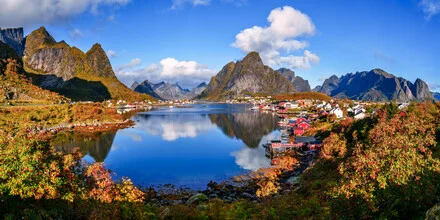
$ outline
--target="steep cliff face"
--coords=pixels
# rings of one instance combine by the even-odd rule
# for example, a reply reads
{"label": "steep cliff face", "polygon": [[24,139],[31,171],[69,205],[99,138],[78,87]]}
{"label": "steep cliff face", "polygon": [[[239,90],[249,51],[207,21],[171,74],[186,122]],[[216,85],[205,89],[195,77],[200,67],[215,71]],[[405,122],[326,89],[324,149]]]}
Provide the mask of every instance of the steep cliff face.
{"label": "steep cliff face", "polygon": [[295,91],[300,92],[310,92],[311,90],[308,80],[304,80],[302,77],[296,76],[295,77],[295,73],[291,70],[287,68],[281,68],[277,70],[280,74],[287,78],[288,80],[292,82],[292,84],[294,87]]}
{"label": "steep cliff face", "polygon": [[243,60],[236,63],[229,63],[215,76],[211,80],[207,87],[199,97],[203,99],[211,100],[226,99],[235,97],[260,93],[261,94],[273,94],[290,93],[295,91],[293,86],[289,80],[278,72],[264,65],[258,53],[254,52],[250,52]]}
{"label": "steep cliff face", "polygon": [[145,81],[139,84],[140,83],[135,82],[131,87],[134,91],[139,93],[146,94],[147,94],[157,99],[162,99],[162,97],[161,97],[155,92],[153,88],[154,84],[147,80],[145,80]]}
{"label": "steep cliff face", "polygon": [[316,92],[321,92],[327,94],[327,95],[331,95],[331,92],[338,87],[339,82],[339,78],[337,76],[333,75],[330,78],[326,79],[321,87],[319,87],[319,91]]}
{"label": "steep cliff face", "polygon": [[88,65],[96,72],[98,76],[103,77],[115,77],[110,61],[107,56],[105,52],[102,48],[100,44],[94,44],[92,48],[86,53],[86,57]]}
{"label": "steep cliff face", "polygon": [[132,91],[124,85],[116,78],[109,60],[105,52],[99,44],[95,44],[86,54],[76,47],[72,47],[63,41],[57,42],[47,31],[43,26],[29,34],[26,38],[23,60],[25,69],[31,74],[33,74],[34,82],[41,87],[60,93],[74,100],[80,100],[101,101],[109,99],[140,100],[151,99],[150,96],[138,94]]}
{"label": "steep cliff face", "polygon": [[187,96],[191,99],[197,97],[199,95],[205,90],[207,86],[206,82],[203,82],[198,85],[198,86],[193,88]]}
{"label": "steep cliff face", "polygon": [[42,101],[49,103],[58,103],[62,101],[66,101],[67,99],[57,94],[40,88],[32,84],[30,80],[26,76],[23,71],[21,58],[16,53],[13,48],[0,41],[0,102],[21,101],[33,101],[37,100],[41,102]]}
{"label": "steep cliff face", "polygon": [[433,98],[428,86],[424,81],[418,78],[415,82],[412,92],[415,97],[420,100],[426,100],[424,99],[431,100]]}
{"label": "steep cliff face", "polygon": [[15,51],[19,56],[23,56],[25,41],[23,33],[23,28],[15,28],[1,29],[0,27],[0,41],[7,44],[8,45],[15,50]]}
{"label": "steep cliff face", "polygon": [[375,101],[381,101],[396,100],[400,101],[423,100],[432,100],[433,98],[426,83],[419,79],[413,84],[405,79],[400,77],[397,77],[380,69],[372,69],[374,70],[347,74],[339,78],[333,76],[326,80],[318,92],[322,92],[334,97]]}

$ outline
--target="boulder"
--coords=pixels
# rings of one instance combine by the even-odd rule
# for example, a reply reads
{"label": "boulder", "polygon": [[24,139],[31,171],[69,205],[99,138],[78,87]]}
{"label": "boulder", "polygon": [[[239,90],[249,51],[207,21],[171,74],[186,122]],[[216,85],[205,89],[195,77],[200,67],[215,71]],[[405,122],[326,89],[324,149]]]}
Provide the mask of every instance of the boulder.
{"label": "boulder", "polygon": [[189,198],[187,202],[187,205],[190,205],[194,203],[199,203],[205,201],[209,200],[208,199],[208,198],[205,194],[199,193],[197,194],[196,194]]}

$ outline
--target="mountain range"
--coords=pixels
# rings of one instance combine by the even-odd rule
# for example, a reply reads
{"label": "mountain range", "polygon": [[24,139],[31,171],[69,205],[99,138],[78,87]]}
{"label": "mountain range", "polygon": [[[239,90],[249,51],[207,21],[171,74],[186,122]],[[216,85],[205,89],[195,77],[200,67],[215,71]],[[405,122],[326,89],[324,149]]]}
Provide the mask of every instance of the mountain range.
{"label": "mountain range", "polygon": [[[167,100],[196,98],[208,100],[222,100],[251,95],[270,95],[285,94],[310,91],[309,82],[298,76],[291,70],[286,68],[275,70],[265,65],[257,52],[252,52],[245,56],[243,60],[226,64],[216,75],[212,77],[208,85],[204,82],[191,90],[184,89],[177,83],[173,84],[162,82],[156,84],[146,81],[139,83],[134,83],[130,89],[119,81],[116,77],[106,53],[99,44],[94,44],[90,50],[85,53],[63,41],[58,42],[49,34],[45,28],[41,27],[24,37],[23,28],[0,29],[0,70],[5,73],[9,64],[8,72],[21,75],[13,79],[11,74],[6,77],[15,82],[13,89],[8,88],[8,82],[0,88],[15,94],[14,91],[24,91],[11,96],[7,95],[6,99],[16,97],[32,97],[32,95],[23,95],[28,91],[24,87],[37,88],[32,85],[49,90],[72,100],[87,101],[101,101],[109,99],[142,100],[155,98]],[[346,74],[340,77],[334,75],[324,81],[322,85],[315,87],[313,91],[324,93],[333,97],[357,100],[382,101],[396,100],[401,101],[424,100],[432,100],[439,97],[439,93],[431,93],[426,83],[419,78],[413,83],[401,77],[397,77],[380,69]]]}
{"label": "mountain range", "polygon": [[383,101],[395,100],[407,102],[407,101],[420,100],[433,100],[433,96],[429,90],[428,86],[422,79],[417,79],[414,84],[407,80],[401,77],[397,77],[380,69],[372,69],[374,70],[353,73],[349,73],[340,77],[340,78],[334,75],[324,81],[323,85],[314,88],[314,91],[321,92],[336,98],[346,98],[354,100]]}
{"label": "mountain range", "polygon": [[142,83],[134,82],[131,88],[134,91],[140,93],[147,94],[155,98],[165,100],[173,100],[192,99],[199,95],[207,86],[205,82],[202,83],[190,90],[182,88],[178,83],[172,84],[164,82],[163,81],[159,83],[155,84],[145,79]]}
{"label": "mountain range", "polygon": [[310,84],[309,84],[308,80],[304,80],[302,77],[296,76],[295,77],[295,73],[291,70],[287,68],[281,68],[276,71],[278,72],[285,77],[291,82],[294,87],[295,91],[300,92],[310,92],[311,90]]}
{"label": "mountain range", "polygon": [[84,101],[101,101],[109,99],[139,100],[152,99],[150,96],[136,93],[132,91],[123,84],[116,78],[109,60],[105,52],[99,44],[94,44],[92,48],[85,53],[75,47],[71,47],[64,41],[57,42],[47,31],[43,26],[24,37],[23,34],[23,28],[5,29],[0,31],[0,41],[11,47],[22,60],[24,69],[27,76],[32,83],[40,87],[60,94],[73,100]]}
{"label": "mountain range", "polygon": [[432,92],[432,94],[435,100],[436,99],[438,101],[440,101],[440,92]]}
{"label": "mountain range", "polygon": [[197,98],[208,100],[221,100],[256,94],[265,94],[269,95],[287,93],[291,93],[295,91],[294,87],[289,80],[278,72],[263,64],[263,61],[257,52],[250,52],[243,60],[236,62],[231,62],[225,65],[217,75],[212,77],[206,88]]}

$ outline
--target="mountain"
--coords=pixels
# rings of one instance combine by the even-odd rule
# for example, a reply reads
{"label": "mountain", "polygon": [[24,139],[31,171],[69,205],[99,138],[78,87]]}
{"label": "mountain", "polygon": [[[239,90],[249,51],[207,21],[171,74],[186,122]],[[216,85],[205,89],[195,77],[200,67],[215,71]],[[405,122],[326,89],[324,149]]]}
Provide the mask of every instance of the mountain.
{"label": "mountain", "polygon": [[1,29],[0,27],[0,41],[3,42],[13,48],[20,57],[23,56],[25,41],[23,33],[23,28],[15,28]]}
{"label": "mountain", "polygon": [[432,94],[435,100],[436,99],[438,101],[440,101],[440,92],[432,92]]}
{"label": "mountain", "polygon": [[67,99],[57,94],[40,88],[32,84],[30,80],[25,76],[22,66],[22,61],[20,56],[9,46],[1,41],[0,42],[0,102],[23,101],[29,102],[36,101],[50,103],[58,103],[62,101],[67,101]]}
{"label": "mountain", "polygon": [[372,69],[374,70],[346,74],[339,78],[334,75],[324,81],[322,87],[315,88],[319,92],[327,94],[333,97],[342,98],[347,98],[355,100],[382,101],[396,100],[401,101],[424,100],[432,100],[433,98],[426,83],[422,79],[417,79],[414,84],[403,78],[392,75],[380,69]]}
{"label": "mountain", "polygon": [[132,90],[139,93],[146,94],[147,94],[157,99],[162,99],[154,90],[152,87],[155,85],[147,80],[145,80],[145,81],[139,84],[140,83],[135,82],[131,87]]}
{"label": "mountain", "polygon": [[193,88],[187,96],[191,99],[196,97],[202,93],[206,88],[207,86],[206,82],[203,82],[198,85],[198,86]]}
{"label": "mountain", "polygon": [[273,94],[290,93],[295,91],[292,83],[278,72],[263,64],[262,60],[257,52],[251,52],[241,61],[228,63],[223,68],[216,76],[212,77],[210,82],[205,90],[200,94],[199,98],[209,100],[213,100],[228,99],[247,95],[258,94]]}
{"label": "mountain", "polygon": [[224,134],[232,138],[236,137],[236,138],[240,139],[249,147],[254,148],[258,148],[263,137],[264,136],[269,134],[277,128],[277,123],[278,119],[276,115],[268,114],[259,114],[237,113],[230,114],[209,114],[209,119],[210,117],[212,123],[220,127]]}
{"label": "mountain", "polygon": [[173,84],[162,82],[153,87],[155,92],[161,97],[164,99],[168,100],[185,99],[187,98],[187,94],[191,92],[187,89],[183,89],[178,83]]}
{"label": "mountain", "polygon": [[57,42],[47,31],[43,26],[31,33],[24,39],[22,28],[16,29],[6,29],[1,31],[2,35],[1,41],[7,44],[11,47],[19,54],[23,54],[23,67],[34,84],[40,87],[51,91],[56,92],[73,100],[84,101],[101,101],[109,99],[123,99],[128,101],[139,100],[152,99],[150,96],[138,94],[132,91],[124,85],[116,78],[109,60],[105,52],[99,44],[95,44],[87,53],[84,53],[76,47],[72,47],[63,41]]}
{"label": "mountain", "polygon": [[172,84],[164,82],[163,81],[159,83],[155,84],[147,80],[146,80],[140,84],[136,82],[131,86],[131,89],[139,93],[147,94],[155,98],[165,100],[173,100],[192,99],[200,94],[206,87],[206,83],[204,82],[190,90],[182,88],[178,83]]}
{"label": "mountain", "polygon": [[295,77],[295,73],[291,70],[287,68],[281,68],[277,70],[281,75],[285,76],[288,80],[292,82],[292,84],[294,87],[295,91],[300,92],[310,92],[311,90],[308,80],[304,80],[302,77],[296,76]]}

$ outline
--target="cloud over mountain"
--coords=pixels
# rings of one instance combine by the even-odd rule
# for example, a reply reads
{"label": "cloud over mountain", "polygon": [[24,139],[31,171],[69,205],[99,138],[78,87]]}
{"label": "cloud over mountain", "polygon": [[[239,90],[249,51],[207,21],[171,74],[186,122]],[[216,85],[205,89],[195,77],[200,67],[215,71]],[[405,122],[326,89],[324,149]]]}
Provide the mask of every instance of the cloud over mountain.
{"label": "cloud over mountain", "polygon": [[140,64],[140,60],[134,59],[127,64],[116,68],[116,75],[121,81],[128,85],[136,81],[140,82],[146,79],[155,82],[165,81],[170,82],[179,82],[179,84],[186,88],[193,87],[203,82],[208,81],[212,76],[216,74],[215,70],[210,69],[206,66],[200,64],[195,61],[180,61],[173,58],[166,58],[157,63],[151,64],[144,68],[134,68]]}
{"label": "cloud over mountain", "polygon": [[[304,50],[310,44],[304,40],[299,40],[298,37],[311,36],[315,34],[315,27],[310,18],[305,14],[300,11],[288,6],[283,7],[272,10],[267,19],[270,24],[268,27],[255,26],[244,30],[236,35],[236,41],[231,45],[247,53],[254,51],[259,52],[264,62],[269,65],[287,65],[292,68],[299,69],[306,69],[311,67],[311,65],[319,62],[319,57],[315,54],[308,50]],[[292,55],[292,52],[303,50],[302,55]]]}
{"label": "cloud over mountain", "polygon": [[85,12],[89,12],[94,14],[98,13],[100,8],[104,6],[118,6],[125,5],[131,0],[31,0],[33,1],[25,0],[2,0],[0,10],[0,26],[5,27],[10,27],[32,25],[37,25],[54,23],[67,20],[75,16]]}

